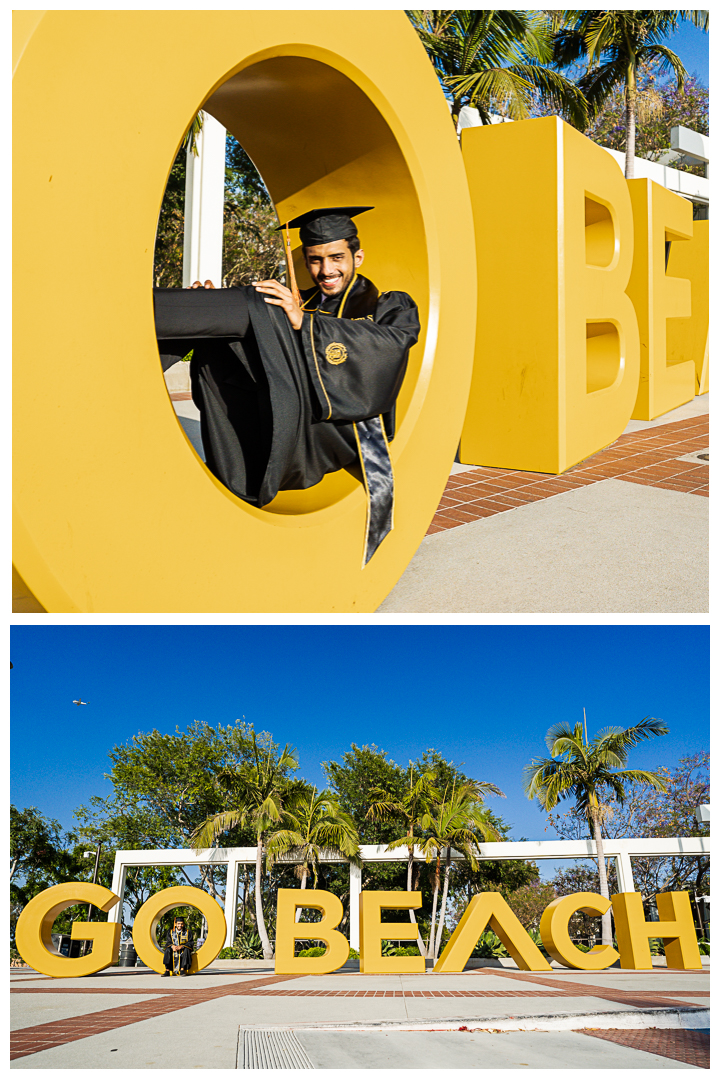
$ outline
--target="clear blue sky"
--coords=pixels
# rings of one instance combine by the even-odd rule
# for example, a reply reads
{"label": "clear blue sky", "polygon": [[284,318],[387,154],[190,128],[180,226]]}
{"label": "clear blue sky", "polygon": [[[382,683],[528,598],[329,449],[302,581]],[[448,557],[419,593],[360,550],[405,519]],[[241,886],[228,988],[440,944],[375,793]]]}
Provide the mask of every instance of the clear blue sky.
{"label": "clear blue sky", "polygon": [[709,34],[687,22],[680,25],[679,29],[665,40],[664,44],[678,54],[689,74],[697,76],[702,84],[707,87],[709,79]]}
{"label": "clear blue sky", "polygon": [[[521,769],[533,756],[545,753],[543,735],[556,720],[578,720],[587,708],[589,735],[605,725],[627,726],[650,714],[665,719],[671,732],[632,751],[631,764],[637,767],[673,766],[684,756],[709,747],[709,633],[707,627],[457,627],[418,627],[12,626],[12,799],[18,807],[33,805],[71,829],[74,809],[94,795],[109,795],[107,751],[139,731],[183,729],[195,719],[225,725],[244,715],[259,730],[269,730],[277,742],[298,747],[302,776],[323,785],[322,760],[338,759],[351,743],[376,743],[403,765],[429,747],[437,747],[471,776],[495,782],[508,796],[490,803],[513,827],[512,838],[549,839],[544,816],[521,792]],[[79,695],[88,706],[72,706]]]}

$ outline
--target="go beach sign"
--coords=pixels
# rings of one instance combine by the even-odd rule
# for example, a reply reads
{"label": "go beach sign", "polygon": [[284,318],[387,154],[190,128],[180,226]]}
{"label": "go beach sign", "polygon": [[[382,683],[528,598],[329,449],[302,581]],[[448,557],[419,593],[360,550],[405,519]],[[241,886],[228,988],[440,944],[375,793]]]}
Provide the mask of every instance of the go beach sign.
{"label": "go beach sign", "polygon": [[[588,971],[602,971],[619,960],[622,968],[632,970],[652,969],[649,939],[660,938],[664,943],[668,966],[686,971],[702,967],[688,892],[664,892],[655,896],[659,921],[646,921],[639,892],[621,892],[608,900],[596,893],[582,892],[554,899],[543,912],[540,927],[541,942],[550,957],[566,967]],[[99,885],[75,882],[56,885],[35,896],[23,909],[16,926],[16,946],[26,964],[52,978],[77,977],[93,974],[118,961],[121,927],[119,922],[73,922],[71,939],[93,941],[93,952],[75,959],[61,956],[51,942],[52,925],[64,909],[86,902],[107,913],[121,900],[114,892]],[[349,941],[337,928],[344,915],[342,902],[326,890],[279,889],[277,904],[275,972],[290,975],[328,974],[342,967],[349,955]],[[485,929],[493,929],[521,970],[543,972],[552,968],[502,896],[496,892],[483,892],[473,897],[434,967],[435,972],[460,973]],[[148,967],[158,972],[164,971],[163,954],[156,944],[156,929],[162,916],[177,906],[192,906],[204,914],[208,936],[193,958],[192,970],[199,971],[216,959],[226,939],[226,920],[221,906],[205,892],[192,886],[176,886],[160,891],[145,902],[135,917],[131,936],[138,956]],[[417,941],[417,926],[410,922],[381,922],[383,910],[408,910],[422,907],[421,892],[371,891],[360,892],[360,972],[370,974],[418,974],[426,972],[423,956],[395,957],[382,955],[383,939]],[[571,942],[568,921],[577,911],[600,917],[612,907],[618,948],[600,945],[585,954]],[[295,957],[295,941],[310,936],[326,943],[326,953],[317,957]],[[322,913],[319,922],[295,922],[297,908],[309,908]]]}

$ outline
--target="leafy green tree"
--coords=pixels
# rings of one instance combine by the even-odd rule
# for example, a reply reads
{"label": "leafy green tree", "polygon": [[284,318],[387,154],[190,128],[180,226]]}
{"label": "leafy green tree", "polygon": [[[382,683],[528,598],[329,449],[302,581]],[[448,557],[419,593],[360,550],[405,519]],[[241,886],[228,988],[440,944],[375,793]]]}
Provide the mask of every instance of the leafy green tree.
{"label": "leafy green tree", "polygon": [[[688,77],[681,92],[674,83],[660,82],[658,64],[652,63],[638,70],[638,108],[636,126],[636,156],[655,161],[670,148],[672,127],[682,126],[705,135],[709,134],[709,91],[693,77]],[[601,145],[617,150],[623,150],[625,139],[625,100],[622,88],[616,88],[607,99],[585,134]],[[705,175],[705,166],[688,164],[679,159],[672,162],[672,167],[699,175]]]}
{"label": "leafy green tree", "polygon": [[[319,792],[314,787],[311,791],[300,791],[286,808],[284,816],[284,825],[274,831],[267,844],[267,866],[271,869],[275,861],[288,854],[301,859],[296,871],[301,880],[300,888],[305,890],[309,873],[313,874],[314,889],[318,887],[318,873],[321,856],[324,852],[345,857],[355,865],[360,865],[358,832],[351,818],[339,808],[337,802],[327,791]],[[301,909],[296,910],[296,920],[300,921]]]}
{"label": "leafy green tree", "polygon": [[542,915],[546,907],[555,899],[556,893],[554,885],[550,882],[543,882],[538,878],[514,891],[509,898],[509,905],[527,931],[538,931]]}
{"label": "leafy green tree", "polygon": [[[666,791],[648,789],[646,785],[632,782],[626,785],[625,801],[620,805],[609,790],[603,790],[599,797],[607,809],[602,824],[603,834],[608,837],[697,837],[709,835],[709,823],[697,823],[695,812],[698,806],[709,801],[709,753],[702,751],[681,759],[675,768],[658,767],[655,771],[666,782]],[[634,885],[641,894],[648,915],[654,903],[655,894],[663,891],[690,891],[696,898],[709,894],[710,855],[657,858],[634,856],[632,860]],[[547,818],[558,835],[566,839],[576,839],[582,834],[583,822],[570,810],[562,814],[550,813]],[[696,917],[702,921],[696,904]]]}
{"label": "leafy green tree", "polygon": [[53,885],[77,879],[77,875],[82,869],[81,857],[73,852],[74,838],[72,834],[65,833],[58,822],[43,815],[37,807],[19,809],[14,805],[10,806],[10,905],[11,939],[14,938],[14,927],[23,908],[32,898]]}
{"label": "leafy green tree", "polygon": [[[583,724],[579,722],[573,726],[564,721],[555,724],[548,731],[545,741],[551,757],[533,759],[523,770],[524,789],[528,798],[537,800],[546,811],[551,811],[560,800],[575,798],[575,814],[587,820],[596,846],[601,896],[609,898],[601,825],[607,814],[607,805],[601,798],[604,787],[612,791],[616,800],[622,805],[626,797],[626,783],[637,783],[658,790],[666,790],[666,783],[658,774],[645,770],[621,769],[626,763],[629,750],[644,740],[666,734],[669,730],[662,720],[646,716],[641,722],[626,729],[615,727],[605,728],[589,742],[583,736]],[[612,944],[611,920],[609,911],[602,919],[602,945]]]}
{"label": "leafy green tree", "polygon": [[287,745],[279,755],[272,748],[259,746],[253,732],[253,761],[221,770],[216,777],[217,785],[227,793],[232,804],[230,808],[211,815],[193,831],[192,838],[197,850],[213,845],[221,834],[232,830],[237,826],[250,826],[256,838],[255,904],[256,926],[262,942],[264,959],[271,959],[274,954],[268,933],[263,909],[261,885],[266,844],[284,823],[287,805],[302,789],[303,783],[291,780],[291,776],[298,768],[297,758]]}
{"label": "leafy green tree", "polygon": [[658,61],[662,71],[674,75],[678,90],[683,91],[687,73],[678,55],[662,42],[684,21],[689,20],[707,31],[709,14],[705,11],[675,10],[661,10],[566,11],[559,14],[560,23],[555,36],[554,59],[559,68],[587,60],[587,70],[578,82],[588,102],[591,117],[597,115],[602,107],[618,89],[622,89],[625,105],[625,128],[626,178],[634,178],[634,161],[636,150],[636,127],[638,108],[638,71],[652,60]]}
{"label": "leafy green tree", "polygon": [[[491,822],[488,809],[482,805],[486,794],[503,795],[499,788],[489,782],[472,781],[458,788],[446,789],[428,812],[423,814],[420,825],[424,835],[418,841],[418,848],[428,862],[435,859],[435,868],[431,922],[427,953],[433,960],[438,957],[444,925],[451,868],[451,856],[453,848],[463,854],[473,869],[477,868],[477,857],[480,841],[498,840],[499,836]],[[445,858],[445,867],[440,915],[436,926],[437,902],[441,875],[440,870],[443,854]]]}
{"label": "leafy green tree", "polygon": [[372,793],[380,789],[399,802],[402,798],[405,785],[405,771],[389,758],[386,752],[373,745],[360,747],[352,742],[350,750],[343,754],[341,762],[323,762],[323,769],[341,808],[351,816],[365,844],[387,844],[394,838],[394,824],[388,821],[372,820],[367,816],[374,799]]}
{"label": "leafy green tree", "polygon": [[553,42],[551,21],[544,12],[509,10],[499,11],[469,10],[428,11],[410,10],[408,15],[426,49],[451,105],[453,121],[457,126],[460,110],[465,105],[477,108],[483,123],[490,123],[493,111],[514,120],[527,118],[537,95],[565,111],[577,127],[584,128],[587,118],[586,102],[578,86],[550,66],[553,59]]}
{"label": "leafy green tree", "polygon": [[184,214],[186,171],[186,152],[183,147],[178,153],[171,168],[161,206],[155,244],[153,268],[153,283],[155,287],[170,288],[178,288],[182,286],[182,268],[184,237]]}
{"label": "leafy green tree", "polygon": [[[249,157],[234,137],[228,134],[226,146],[225,190],[224,195],[222,284],[226,287],[249,284],[258,279],[282,278],[285,271],[285,254],[274,205],[260,175]],[[182,288],[186,167],[186,143],[184,143],[171,168],[160,212],[154,258],[154,283],[156,287]]]}
{"label": "leafy green tree", "polygon": [[10,812],[10,881],[17,874],[19,878],[38,872],[53,874],[64,851],[62,826],[56,820],[47,818],[34,806],[19,810],[11,803]]}
{"label": "leafy green tree", "polygon": [[[406,786],[399,801],[392,793],[380,788],[373,789],[370,795],[376,801],[372,802],[367,812],[367,818],[371,821],[393,820],[402,825],[403,836],[391,842],[388,847],[392,849],[402,846],[407,846],[409,854],[407,872],[407,891],[414,891],[414,880],[415,838],[425,814],[430,811],[433,801],[439,799],[439,792],[435,786],[436,774],[431,771],[416,773],[411,765]],[[420,936],[417,943],[421,953],[425,956],[425,947]],[[409,909],[410,920],[416,923],[416,915],[414,909]]]}

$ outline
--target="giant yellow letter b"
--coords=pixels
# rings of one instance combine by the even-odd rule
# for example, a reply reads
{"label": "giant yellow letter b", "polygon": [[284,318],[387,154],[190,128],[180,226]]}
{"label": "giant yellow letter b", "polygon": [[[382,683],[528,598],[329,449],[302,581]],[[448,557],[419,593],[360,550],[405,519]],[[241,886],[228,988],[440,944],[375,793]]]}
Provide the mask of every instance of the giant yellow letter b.
{"label": "giant yellow letter b", "polygon": [[[279,889],[277,904],[275,970],[277,974],[325,974],[333,971],[345,964],[349,954],[349,943],[346,937],[336,929],[343,916],[342,902],[333,894],[324,890]],[[295,943],[298,938],[323,940],[327,946],[325,955],[317,957],[294,957]],[[319,910],[324,914],[320,921],[311,923],[295,922],[296,910],[299,906]]]}
{"label": "giant yellow letter b", "polygon": [[473,204],[478,264],[478,325],[472,383],[460,448],[462,463],[558,474],[617,439],[628,423],[638,393],[639,345],[636,314],[626,291],[634,255],[631,199],[621,171],[610,154],[556,117],[465,129],[461,145]]}

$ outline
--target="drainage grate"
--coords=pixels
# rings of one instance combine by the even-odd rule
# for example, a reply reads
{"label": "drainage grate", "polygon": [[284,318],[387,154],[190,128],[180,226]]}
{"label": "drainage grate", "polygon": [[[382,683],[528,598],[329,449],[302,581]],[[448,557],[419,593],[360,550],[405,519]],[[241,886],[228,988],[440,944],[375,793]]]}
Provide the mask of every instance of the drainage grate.
{"label": "drainage grate", "polygon": [[292,1030],[239,1029],[238,1069],[312,1069],[315,1068]]}
{"label": "drainage grate", "polygon": [[696,451],[681,456],[675,459],[679,461],[697,463],[709,463],[709,449],[704,449]]}

